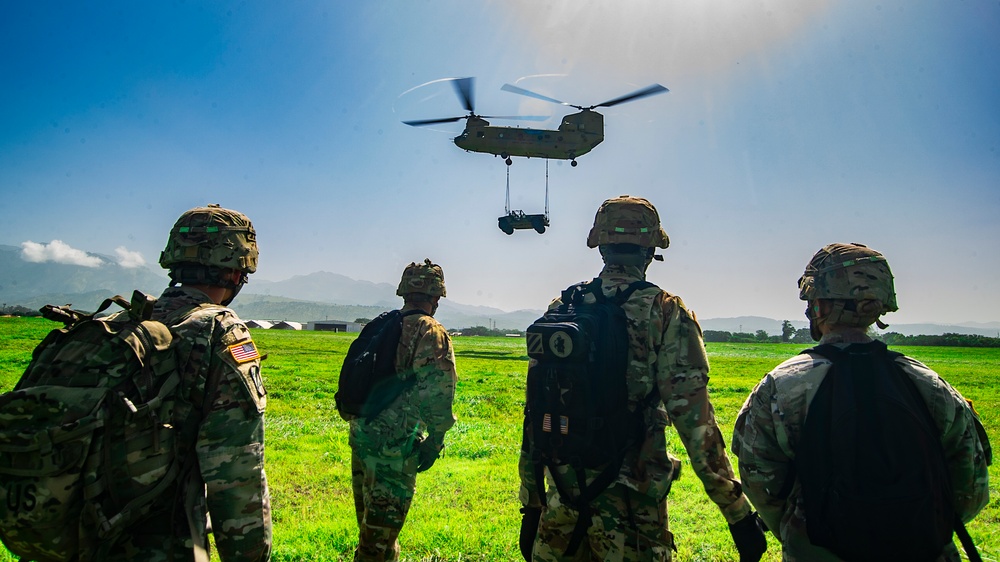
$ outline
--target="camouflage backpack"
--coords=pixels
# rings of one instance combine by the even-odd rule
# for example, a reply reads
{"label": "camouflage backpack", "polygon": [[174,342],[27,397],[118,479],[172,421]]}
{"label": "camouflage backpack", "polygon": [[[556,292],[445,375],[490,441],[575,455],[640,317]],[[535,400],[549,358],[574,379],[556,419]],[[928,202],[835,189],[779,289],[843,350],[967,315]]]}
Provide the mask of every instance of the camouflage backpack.
{"label": "camouflage backpack", "polygon": [[[176,448],[182,440],[171,423],[174,401],[170,399],[181,383],[173,336],[166,324],[150,319],[155,299],[136,290],[130,303],[120,296],[105,300],[93,315],[50,305],[41,309],[45,318],[64,322],[66,327],[52,331],[34,350],[32,360],[14,390],[0,395],[0,531],[0,538],[8,549],[22,558],[40,561],[100,560],[122,532],[149,511],[153,501],[173,485],[182,469]],[[164,321],[180,322],[198,307],[176,312]],[[126,310],[98,319],[113,302]]]}

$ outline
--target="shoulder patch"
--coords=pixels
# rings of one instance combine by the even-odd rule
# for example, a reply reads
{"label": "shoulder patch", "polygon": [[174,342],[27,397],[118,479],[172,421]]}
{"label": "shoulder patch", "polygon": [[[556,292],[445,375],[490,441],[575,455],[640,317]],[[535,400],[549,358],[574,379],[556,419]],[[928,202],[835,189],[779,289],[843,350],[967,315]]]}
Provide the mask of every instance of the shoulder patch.
{"label": "shoulder patch", "polygon": [[250,340],[229,346],[228,349],[235,361],[240,364],[259,359],[260,355],[253,341]]}

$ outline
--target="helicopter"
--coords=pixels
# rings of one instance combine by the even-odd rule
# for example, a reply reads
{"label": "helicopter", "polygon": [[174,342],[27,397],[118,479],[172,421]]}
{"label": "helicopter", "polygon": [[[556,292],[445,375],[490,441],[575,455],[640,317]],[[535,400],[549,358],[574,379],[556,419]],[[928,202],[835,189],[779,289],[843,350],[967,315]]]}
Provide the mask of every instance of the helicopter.
{"label": "helicopter", "polygon": [[502,90],[578,109],[579,112],[564,116],[557,130],[494,126],[486,120],[491,118],[508,119],[539,119],[531,116],[509,117],[479,116],[475,113],[472,95],[473,77],[451,79],[454,88],[468,115],[435,119],[404,121],[407,125],[422,126],[466,120],[465,130],[454,138],[454,143],[463,150],[492,154],[502,157],[509,167],[512,163],[512,156],[570,160],[572,167],[577,166],[576,158],[589,152],[604,140],[603,115],[593,110],[599,107],[608,107],[670,91],[661,85],[655,84],[599,104],[586,107],[568,103],[508,84],[503,85]]}

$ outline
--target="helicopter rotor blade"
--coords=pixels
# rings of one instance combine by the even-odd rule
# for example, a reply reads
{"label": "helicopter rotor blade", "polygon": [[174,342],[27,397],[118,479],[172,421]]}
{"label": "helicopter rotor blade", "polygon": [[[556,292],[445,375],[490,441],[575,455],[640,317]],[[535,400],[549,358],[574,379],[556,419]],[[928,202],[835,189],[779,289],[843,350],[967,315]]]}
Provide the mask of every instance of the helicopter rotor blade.
{"label": "helicopter rotor blade", "polygon": [[562,105],[571,106],[571,104],[524,89],[511,85],[510,83],[502,85],[501,90],[530,97]]}
{"label": "helicopter rotor blade", "polygon": [[660,93],[669,91],[667,88],[659,84],[655,84],[611,100],[590,107],[590,109],[597,107],[608,107]]}
{"label": "helicopter rotor blade", "polygon": [[412,126],[423,126],[435,124],[448,123],[455,122],[466,118],[469,116],[459,116],[461,117],[456,117],[433,119],[421,120],[407,121],[403,121],[403,123]]}
{"label": "helicopter rotor blade", "polygon": [[472,114],[474,113],[474,106],[473,89],[474,77],[465,77],[463,78],[455,78],[452,83],[455,90],[462,103],[463,107]]}

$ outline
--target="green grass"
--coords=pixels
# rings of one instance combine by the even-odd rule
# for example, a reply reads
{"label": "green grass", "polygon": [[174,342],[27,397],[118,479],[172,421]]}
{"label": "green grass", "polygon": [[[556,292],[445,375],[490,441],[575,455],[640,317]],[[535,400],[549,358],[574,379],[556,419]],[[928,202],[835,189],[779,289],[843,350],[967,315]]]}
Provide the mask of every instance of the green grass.
{"label": "green grass", "polygon": [[[455,407],[458,422],[447,436],[445,454],[431,470],[418,476],[417,491],[408,520],[400,538],[405,561],[489,561],[521,559],[516,547],[519,522],[516,470],[526,366],[523,338],[455,338],[454,342],[459,376]],[[350,452],[347,442],[347,427],[332,406],[340,364],[354,334],[254,330],[254,338],[266,358],[263,371],[270,398],[266,417],[267,469],[272,496],[274,525],[274,560],[348,561],[356,542],[356,526],[350,484]],[[707,345],[712,368],[710,388],[718,419],[728,442],[736,414],[750,390],[767,370],[807,346],[796,344],[711,344]],[[1000,349],[901,347],[895,349],[927,363],[973,401],[994,443],[1000,442]],[[670,524],[678,543],[677,560],[725,561],[738,559],[722,518],[692,473],[686,471],[669,496]],[[4,319],[0,319],[0,391],[12,388],[30,358],[31,350],[54,324],[41,319]],[[991,503],[969,527],[985,559],[1000,560],[1000,536],[995,532],[1000,522],[1000,464],[991,469]],[[780,561],[778,543],[771,537],[765,560]],[[684,452],[675,434],[668,429],[668,443],[681,458]],[[0,551],[1,562],[14,559]]]}

